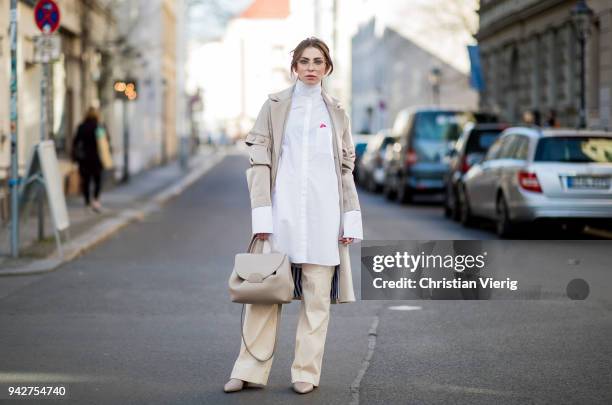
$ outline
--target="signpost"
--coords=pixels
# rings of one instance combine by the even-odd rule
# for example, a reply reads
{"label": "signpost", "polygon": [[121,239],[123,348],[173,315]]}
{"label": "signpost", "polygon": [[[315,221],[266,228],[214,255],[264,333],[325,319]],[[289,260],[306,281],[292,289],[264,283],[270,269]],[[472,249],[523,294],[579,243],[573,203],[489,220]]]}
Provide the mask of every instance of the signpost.
{"label": "signpost", "polygon": [[19,217],[18,196],[20,177],[19,179],[18,152],[18,100],[17,96],[18,82],[17,57],[17,41],[18,27],[17,0],[11,0],[10,17],[10,40],[11,62],[10,95],[10,122],[11,144],[11,177],[9,182],[11,195],[11,255],[18,258],[19,252]]}
{"label": "signpost", "polygon": [[45,64],[53,61],[59,59],[61,51],[61,41],[58,35],[50,35],[42,34],[34,37],[34,62],[37,63]]}
{"label": "signpost", "polygon": [[36,24],[41,31],[45,34],[50,34],[54,32],[58,29],[60,22],[60,10],[54,0],[39,0],[34,9],[34,15]]}
{"label": "signpost", "polygon": [[[42,64],[43,75],[40,86],[41,101],[40,120],[40,142],[46,141],[48,129],[48,92],[50,72],[49,63],[59,58],[61,49],[61,43],[60,38],[56,35],[51,35],[59,28],[60,22],[60,10],[56,3],[52,0],[39,0],[34,9],[34,16],[37,27],[41,30],[42,35],[35,37],[35,62]],[[44,240],[44,197],[42,193],[39,193],[38,204],[38,240]]]}
{"label": "signpost", "polygon": [[[17,24],[18,20],[17,7],[18,0],[11,0],[10,17],[11,80],[10,85],[10,97],[11,105],[10,109],[11,129],[11,177],[9,183],[11,191],[11,253],[13,257],[19,257],[19,206],[20,200],[19,196],[20,186],[23,187],[23,179],[19,176],[18,153],[18,68],[17,47],[18,37]],[[49,63],[58,58],[60,51],[60,38],[50,35],[60,27],[60,11],[58,5],[52,0],[39,0],[34,9],[34,18],[36,25],[43,34],[35,39],[35,61],[42,64],[43,72],[43,77],[40,88],[41,100],[41,109],[40,116],[41,120],[40,137],[41,144],[37,145],[34,154],[38,152],[46,138],[48,116],[47,107],[49,72]],[[42,193],[38,193],[38,201],[39,239],[44,239],[44,202]],[[54,171],[48,166],[58,163],[52,159],[46,163],[48,174]],[[26,174],[36,178],[37,174],[27,173]],[[43,166],[39,166],[41,171]]]}

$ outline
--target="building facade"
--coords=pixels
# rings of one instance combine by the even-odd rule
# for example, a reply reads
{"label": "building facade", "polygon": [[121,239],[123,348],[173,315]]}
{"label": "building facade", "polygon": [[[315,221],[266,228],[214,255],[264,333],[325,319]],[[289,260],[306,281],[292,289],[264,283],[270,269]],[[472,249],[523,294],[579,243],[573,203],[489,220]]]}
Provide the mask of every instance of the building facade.
{"label": "building facade", "polygon": [[[578,125],[580,118],[581,80],[581,54],[577,33],[571,17],[571,10],[577,5],[577,0],[482,0],[480,10],[480,26],[477,37],[479,41],[485,86],[480,102],[482,108],[496,112],[509,122],[520,122],[524,111],[536,111],[542,118],[542,124],[553,111],[560,125],[573,127]],[[612,110],[610,99],[610,90],[612,86],[612,2],[605,0],[588,0],[587,4],[595,12],[586,44],[585,61],[586,86],[585,90],[587,126],[591,128],[610,128],[610,117]]]}
{"label": "building facade", "polygon": [[[186,102],[183,92],[179,90],[177,79],[180,69],[184,69],[184,62],[179,61],[179,57],[184,57],[184,52],[179,52],[179,47],[185,47],[184,37],[178,35],[177,21],[184,11],[182,0],[121,0],[117,9],[117,15],[120,37],[123,38],[118,54],[121,59],[114,67],[116,79],[136,80],[138,91],[138,98],[124,106],[125,100],[115,100],[113,108],[118,119],[114,122],[113,132],[123,134],[125,121],[129,133],[129,173],[135,173],[159,164],[163,164],[176,158],[178,151],[177,114],[179,103]],[[122,119],[124,113],[128,115],[126,121]],[[122,167],[123,163],[119,160],[118,164]]]}
{"label": "building facade", "polygon": [[[476,108],[478,99],[477,93],[469,87],[468,76],[390,27],[377,28],[378,21],[374,18],[359,29],[352,39],[352,107],[351,111],[352,121],[352,129],[354,133],[372,133],[384,128],[391,127],[398,112],[404,108],[439,104],[443,107],[450,107],[472,110]],[[430,80],[431,69],[439,69],[439,83],[437,96]]]}
{"label": "building facade", "polygon": [[[89,105],[101,108],[106,119],[112,121],[113,117],[109,108],[112,95],[111,72],[108,68],[113,57],[108,45],[116,38],[117,26],[109,1],[96,1],[60,0],[61,24],[55,35],[60,36],[61,46],[60,58],[50,64],[48,119],[49,124],[45,137],[55,141],[61,171],[65,173],[72,167],[69,161],[71,142],[75,129]],[[39,142],[41,135],[41,95],[42,65],[34,62],[34,40],[40,33],[34,22],[34,0],[23,0],[18,2],[18,34],[17,39],[18,59],[17,63],[18,79],[18,150],[20,176],[24,173],[34,145]],[[10,57],[9,18],[10,0],[0,0],[0,94],[4,95],[0,106],[0,180],[9,177],[10,163],[10,112],[9,97],[10,75]]]}
{"label": "building facade", "polygon": [[[46,139],[54,139],[61,171],[65,177],[75,168],[70,160],[72,140],[87,108],[92,106],[100,109],[102,119],[110,134],[115,168],[104,181],[118,180],[123,175],[124,155],[129,153],[129,172],[134,173],[176,159],[178,152],[177,124],[181,122],[176,111],[187,101],[180,89],[177,77],[184,65],[180,60],[186,53],[177,51],[185,44],[185,36],[177,36],[177,17],[183,10],[183,0],[56,0],[61,12],[61,23],[56,33],[60,38],[61,47],[60,58],[50,64],[49,103],[49,125]],[[42,78],[42,66],[34,61],[34,40],[40,33],[34,22],[35,0],[20,0],[18,4],[18,142],[20,175],[24,174],[33,147],[40,141],[41,109],[40,83]],[[0,104],[0,180],[8,178],[10,169],[10,108],[9,101],[10,67],[9,17],[10,0],[0,0],[0,93],[5,98]],[[130,103],[117,98],[114,89],[115,80],[136,80],[139,97]],[[127,123],[130,139],[127,151],[124,142],[124,123]]]}

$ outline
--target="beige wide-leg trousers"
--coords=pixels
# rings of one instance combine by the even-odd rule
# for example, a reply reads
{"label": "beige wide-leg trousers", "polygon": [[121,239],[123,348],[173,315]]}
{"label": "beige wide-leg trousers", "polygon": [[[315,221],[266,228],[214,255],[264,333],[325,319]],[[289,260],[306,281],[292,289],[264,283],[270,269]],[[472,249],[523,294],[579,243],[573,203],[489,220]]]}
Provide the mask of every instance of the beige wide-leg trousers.
{"label": "beige wide-leg trousers", "polygon": [[[291,383],[298,381],[311,383],[318,387],[320,377],[322,360],[330,313],[330,292],[334,266],[324,266],[312,264],[303,264],[301,281],[303,297],[300,310],[296,336],[295,355],[291,370]],[[267,358],[273,350],[278,312],[276,304],[247,304],[245,310],[244,337],[251,351],[259,358]],[[265,362],[258,361],[249,354],[241,339],[241,350],[232,370],[231,377],[258,384],[266,385],[274,357]]]}

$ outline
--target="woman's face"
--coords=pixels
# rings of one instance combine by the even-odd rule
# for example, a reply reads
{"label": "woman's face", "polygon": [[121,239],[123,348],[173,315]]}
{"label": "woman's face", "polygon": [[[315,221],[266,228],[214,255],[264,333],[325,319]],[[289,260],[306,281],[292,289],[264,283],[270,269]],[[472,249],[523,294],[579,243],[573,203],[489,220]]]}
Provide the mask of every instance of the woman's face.
{"label": "woman's face", "polygon": [[303,83],[311,85],[318,84],[325,75],[327,68],[327,64],[324,55],[318,48],[312,47],[307,47],[298,59],[296,69],[297,76]]}

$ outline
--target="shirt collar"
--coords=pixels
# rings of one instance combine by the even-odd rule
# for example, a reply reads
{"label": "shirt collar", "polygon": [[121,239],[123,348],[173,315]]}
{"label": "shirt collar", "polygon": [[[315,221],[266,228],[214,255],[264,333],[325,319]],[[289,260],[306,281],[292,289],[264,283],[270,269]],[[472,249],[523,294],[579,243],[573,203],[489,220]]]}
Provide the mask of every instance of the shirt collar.
{"label": "shirt collar", "polygon": [[303,83],[299,78],[296,82],[295,90],[295,94],[299,96],[303,96],[312,97],[319,95],[321,95],[321,82],[314,85],[310,85]]}

